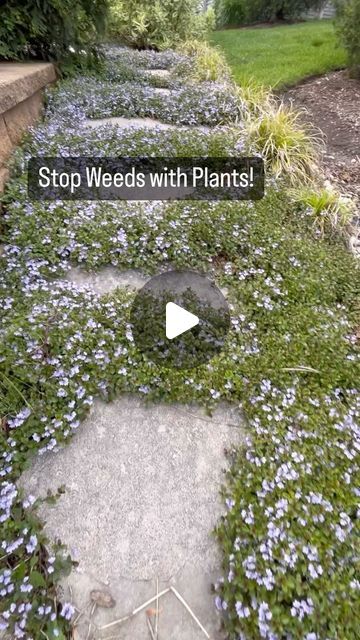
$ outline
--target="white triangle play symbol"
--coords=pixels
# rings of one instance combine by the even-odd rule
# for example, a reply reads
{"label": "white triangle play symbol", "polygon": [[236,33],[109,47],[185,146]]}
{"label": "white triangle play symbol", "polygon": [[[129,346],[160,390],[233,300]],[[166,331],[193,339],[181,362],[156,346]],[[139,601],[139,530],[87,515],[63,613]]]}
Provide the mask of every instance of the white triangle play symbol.
{"label": "white triangle play symbol", "polygon": [[171,340],[199,324],[199,318],[176,304],[171,302],[166,304],[166,337]]}

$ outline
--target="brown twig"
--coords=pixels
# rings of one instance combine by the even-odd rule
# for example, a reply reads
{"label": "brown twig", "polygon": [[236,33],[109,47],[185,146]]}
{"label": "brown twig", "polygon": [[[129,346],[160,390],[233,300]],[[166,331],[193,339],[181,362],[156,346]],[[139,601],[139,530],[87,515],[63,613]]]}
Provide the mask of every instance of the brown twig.
{"label": "brown twig", "polygon": [[156,640],[154,632],[149,616],[146,617],[147,621],[147,625],[151,636],[151,640]]}
{"label": "brown twig", "polygon": [[159,598],[163,596],[171,590],[170,588],[167,588],[154,597],[149,600],[135,609],[129,614],[121,618],[99,628],[100,631],[110,628],[118,624],[120,624],[130,619],[145,608],[150,604]]}
{"label": "brown twig", "polygon": [[158,629],[159,609],[159,596],[158,598],[159,590],[159,580],[157,577],[156,582],[156,605],[155,624],[155,636],[156,640],[158,640]]}
{"label": "brown twig", "polygon": [[89,640],[90,635],[91,631],[91,627],[93,626],[92,617],[95,611],[97,604],[96,606],[96,602],[94,602],[91,608],[90,614],[90,618],[88,626],[87,637],[86,635],[86,640]]}

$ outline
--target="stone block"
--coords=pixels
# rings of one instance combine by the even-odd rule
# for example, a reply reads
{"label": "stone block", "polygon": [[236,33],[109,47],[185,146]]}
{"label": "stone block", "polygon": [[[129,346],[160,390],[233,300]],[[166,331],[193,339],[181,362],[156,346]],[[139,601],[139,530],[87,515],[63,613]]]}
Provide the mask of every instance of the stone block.
{"label": "stone block", "polygon": [[5,184],[9,177],[9,171],[8,169],[4,167],[0,167],[0,193],[4,190]]}
{"label": "stone block", "polygon": [[42,89],[38,91],[3,114],[3,118],[7,129],[8,135],[13,145],[17,145],[20,141],[22,136],[27,129],[34,124],[41,114],[43,110],[43,94]]}
{"label": "stone block", "polygon": [[54,66],[49,63],[33,63],[0,63],[0,113],[4,113],[29,97],[36,93],[45,86],[56,80],[56,74]]}

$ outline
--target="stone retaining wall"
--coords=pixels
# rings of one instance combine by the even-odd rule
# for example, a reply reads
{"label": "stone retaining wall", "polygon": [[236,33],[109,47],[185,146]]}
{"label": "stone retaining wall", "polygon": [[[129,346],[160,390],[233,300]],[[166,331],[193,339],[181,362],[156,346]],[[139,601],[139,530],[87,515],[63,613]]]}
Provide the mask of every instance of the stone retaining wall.
{"label": "stone retaining wall", "polygon": [[7,163],[12,152],[19,143],[24,132],[40,117],[43,107],[43,95],[45,86],[57,80],[54,65],[47,63],[0,63],[0,194],[9,175]]}

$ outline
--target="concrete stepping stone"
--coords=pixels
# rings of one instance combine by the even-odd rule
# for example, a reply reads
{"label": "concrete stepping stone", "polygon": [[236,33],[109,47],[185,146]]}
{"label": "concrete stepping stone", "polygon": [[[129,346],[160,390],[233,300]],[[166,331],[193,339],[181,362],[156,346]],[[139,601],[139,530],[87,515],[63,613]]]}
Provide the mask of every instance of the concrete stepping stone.
{"label": "concrete stepping stone", "polygon": [[170,71],[166,69],[146,69],[148,70],[144,70],[144,73],[148,75],[157,77],[168,78],[170,77]]}
{"label": "concrete stepping stone", "polygon": [[[149,404],[137,397],[125,396],[109,404],[98,400],[69,445],[58,452],[37,457],[20,481],[27,492],[36,496],[46,496],[48,490],[55,491],[62,484],[67,489],[55,506],[42,505],[41,514],[46,522],[45,530],[51,539],[62,539],[79,565],[62,584],[64,598],[71,598],[80,611],[88,604],[92,589],[109,590],[116,603],[113,609],[98,608],[94,615],[94,623],[100,627],[122,617],[155,595],[157,577],[160,591],[172,585],[179,591],[214,640],[222,638],[219,628],[220,621],[213,602],[211,586],[221,573],[221,562],[216,542],[211,533],[224,509],[218,494],[227,460],[223,451],[244,441],[244,427],[240,413],[228,405],[219,406],[211,419],[200,409],[192,406]],[[201,640],[206,636],[171,592],[160,601],[160,637],[169,640]],[[144,611],[120,627],[115,626],[101,632],[92,631],[90,638],[120,637],[124,640],[150,640]],[[79,640],[86,639],[88,624],[83,618],[79,630]]]}
{"label": "concrete stepping stone", "polygon": [[[132,269],[122,271],[113,267],[108,266],[96,271],[87,271],[81,267],[72,267],[66,274],[65,279],[71,282],[81,288],[84,287],[88,288],[99,295],[104,295],[112,292],[118,288],[128,287],[137,291],[141,289],[151,277],[143,274],[140,270]],[[230,296],[228,288],[224,287],[220,289],[226,299]],[[168,265],[169,270],[171,270],[171,265]],[[1,254],[1,246],[0,248],[0,256]]]}
{"label": "concrete stepping stone", "polygon": [[96,128],[106,125],[116,126],[121,129],[134,128],[139,129],[143,128],[158,129],[173,129],[177,128],[176,125],[167,124],[148,117],[142,118],[109,117],[108,118],[94,119],[87,118],[84,122],[87,127]]}
{"label": "concrete stepping stone", "polygon": [[171,89],[165,88],[158,88],[154,87],[153,90],[153,92],[159,94],[159,95],[168,96],[172,93]]}
{"label": "concrete stepping stone", "polygon": [[149,276],[142,274],[139,270],[133,269],[122,271],[110,266],[103,268],[96,272],[92,271],[87,271],[80,267],[74,267],[69,270],[66,275],[66,279],[80,287],[88,287],[94,292],[100,295],[104,295],[113,291],[117,288],[121,288],[128,287],[132,289],[139,290],[149,280]]}

